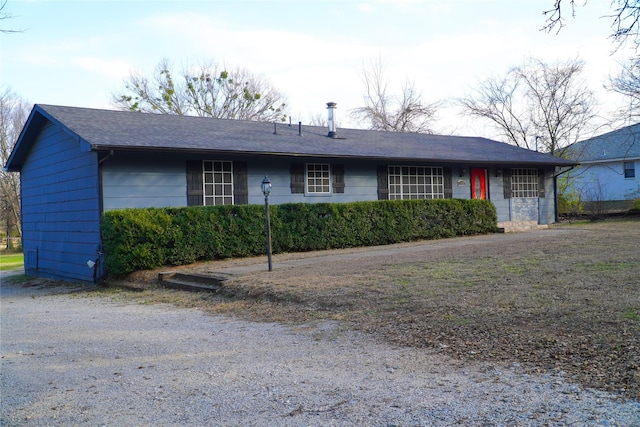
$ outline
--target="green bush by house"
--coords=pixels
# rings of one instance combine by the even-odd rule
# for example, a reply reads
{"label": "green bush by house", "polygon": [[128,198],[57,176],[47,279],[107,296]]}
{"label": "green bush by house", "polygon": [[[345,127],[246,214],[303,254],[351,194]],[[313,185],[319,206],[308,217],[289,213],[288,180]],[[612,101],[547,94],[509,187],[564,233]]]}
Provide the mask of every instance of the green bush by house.
{"label": "green bush by house", "polygon": [[[441,199],[437,200],[381,201],[345,203],[287,204],[270,206],[273,253],[293,252],[375,245],[494,232],[497,228],[497,216],[495,208],[491,202],[483,200]],[[166,265],[181,265],[199,261],[266,254],[264,205],[235,205],[202,207],[129,209],[109,211],[104,214],[102,224],[103,239],[108,274],[118,276],[138,270],[157,268]]]}

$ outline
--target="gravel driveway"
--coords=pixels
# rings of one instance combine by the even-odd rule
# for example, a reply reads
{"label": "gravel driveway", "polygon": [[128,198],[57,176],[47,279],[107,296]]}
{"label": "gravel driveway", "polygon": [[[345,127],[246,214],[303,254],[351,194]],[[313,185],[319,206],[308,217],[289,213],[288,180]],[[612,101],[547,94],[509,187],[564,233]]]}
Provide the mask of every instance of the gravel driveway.
{"label": "gravel driveway", "polygon": [[179,309],[164,305],[136,305],[66,287],[21,287],[3,282],[1,292],[1,426],[71,426],[75,425],[144,426],[202,425],[283,426],[373,425],[378,426],[491,426],[584,425],[623,426],[640,425],[640,402],[622,402],[603,392],[584,390],[563,377],[526,375],[519,367],[483,364],[463,365],[442,355],[416,349],[398,348],[375,342],[368,337],[347,331],[332,323],[309,324],[294,328],[275,324],[255,323],[208,315],[196,309]]}

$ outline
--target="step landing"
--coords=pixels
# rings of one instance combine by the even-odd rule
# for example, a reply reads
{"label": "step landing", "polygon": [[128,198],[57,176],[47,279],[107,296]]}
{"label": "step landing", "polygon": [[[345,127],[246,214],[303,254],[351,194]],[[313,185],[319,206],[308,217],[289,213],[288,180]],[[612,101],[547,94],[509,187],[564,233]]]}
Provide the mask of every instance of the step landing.
{"label": "step landing", "polygon": [[521,232],[532,231],[536,230],[547,229],[549,225],[543,224],[538,224],[537,221],[506,221],[502,222],[498,222],[497,226],[501,232]]}
{"label": "step landing", "polygon": [[205,275],[193,273],[171,272],[162,272],[158,274],[158,280],[161,285],[170,288],[183,290],[196,291],[216,292],[221,289],[225,281],[227,281],[231,276],[219,273]]}

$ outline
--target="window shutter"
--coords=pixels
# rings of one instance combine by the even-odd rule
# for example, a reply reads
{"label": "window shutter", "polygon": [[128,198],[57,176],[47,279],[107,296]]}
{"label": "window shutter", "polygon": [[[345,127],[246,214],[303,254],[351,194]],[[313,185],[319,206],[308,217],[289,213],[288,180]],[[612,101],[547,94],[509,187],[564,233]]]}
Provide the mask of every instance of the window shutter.
{"label": "window shutter", "polygon": [[248,204],[248,196],[247,173],[247,162],[233,162],[233,188],[234,204],[238,205],[241,204]]}
{"label": "window shutter", "polygon": [[452,174],[452,168],[448,167],[444,167],[443,170],[444,197],[445,198],[452,198],[453,196],[452,183],[453,179]]}
{"label": "window shutter", "polygon": [[511,169],[507,168],[503,168],[503,184],[504,198],[509,200],[512,196],[511,179]]}
{"label": "window shutter", "polygon": [[304,164],[300,163],[296,163],[290,165],[290,177],[291,183],[290,185],[292,194],[304,194],[305,185],[304,172]]}
{"label": "window shutter", "polygon": [[333,183],[333,193],[344,193],[345,186],[344,177],[344,165],[332,165]]}
{"label": "window shutter", "polygon": [[198,160],[188,160],[186,165],[187,185],[187,206],[198,206],[203,205],[203,168],[202,161]]}
{"label": "window shutter", "polygon": [[378,192],[378,200],[389,200],[388,177],[388,167],[385,165],[378,165],[377,170]]}
{"label": "window shutter", "polygon": [[541,198],[545,198],[546,194],[545,185],[545,181],[544,170],[540,169],[538,172],[538,197]]}

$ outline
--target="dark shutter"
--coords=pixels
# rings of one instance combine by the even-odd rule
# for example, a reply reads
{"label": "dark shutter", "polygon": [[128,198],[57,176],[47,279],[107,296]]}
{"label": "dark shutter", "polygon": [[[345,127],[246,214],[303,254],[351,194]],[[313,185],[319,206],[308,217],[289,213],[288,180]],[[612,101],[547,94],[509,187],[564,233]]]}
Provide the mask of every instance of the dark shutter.
{"label": "dark shutter", "polygon": [[233,177],[234,183],[233,190],[234,200],[234,204],[238,205],[243,204],[248,204],[248,196],[247,173],[247,162],[233,162]]}
{"label": "dark shutter", "polygon": [[304,194],[305,184],[304,164],[300,163],[296,163],[290,165],[290,177],[291,183],[290,185],[292,194]]}
{"label": "dark shutter", "polygon": [[538,197],[541,198],[545,198],[546,193],[545,188],[544,170],[540,169],[538,172]]}
{"label": "dark shutter", "polygon": [[443,170],[444,195],[444,198],[452,198],[453,196],[453,188],[452,190],[453,185],[452,168],[448,167],[444,167]]}
{"label": "dark shutter", "polygon": [[203,168],[202,161],[198,160],[188,160],[186,165],[187,179],[187,206],[196,206],[203,205]]}
{"label": "dark shutter", "polygon": [[388,179],[388,166],[384,165],[378,165],[377,170],[378,192],[378,200],[389,200]]}
{"label": "dark shutter", "polygon": [[511,169],[507,168],[503,168],[503,184],[504,198],[509,200],[512,196],[511,175]]}
{"label": "dark shutter", "polygon": [[345,186],[344,177],[344,165],[332,165],[333,183],[333,193],[344,193]]}

